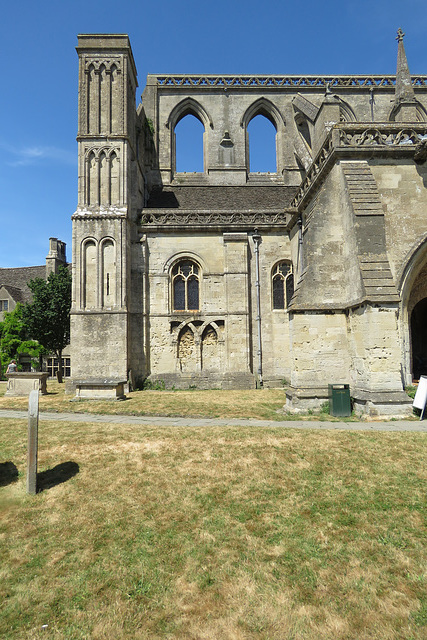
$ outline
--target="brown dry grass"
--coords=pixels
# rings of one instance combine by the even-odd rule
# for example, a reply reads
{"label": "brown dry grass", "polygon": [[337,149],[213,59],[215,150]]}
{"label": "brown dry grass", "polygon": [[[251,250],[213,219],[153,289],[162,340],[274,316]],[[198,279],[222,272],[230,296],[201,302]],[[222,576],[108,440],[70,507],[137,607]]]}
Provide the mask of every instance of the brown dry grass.
{"label": "brown dry grass", "polygon": [[[149,415],[222,418],[249,418],[283,420],[285,416],[282,410],[286,400],[284,389],[246,390],[233,391],[213,390],[159,391],[138,391],[129,393],[126,400],[121,402],[97,401],[71,401],[72,396],[64,395],[64,386],[54,381],[48,381],[48,395],[40,397],[40,411],[49,411],[128,415]],[[28,398],[16,398],[2,396],[0,400],[0,409],[15,409],[28,410]]]}
{"label": "brown dry grass", "polygon": [[426,434],[414,434],[238,428],[155,428],[120,425],[46,423],[40,425],[39,469],[44,470],[69,461],[79,466],[79,472],[65,482],[53,486],[34,497],[26,496],[24,479],[26,426],[22,420],[0,420],[2,441],[1,461],[12,461],[22,475],[0,488],[1,504],[0,636],[9,639],[61,639],[292,640],[314,639],[327,640],[422,640],[427,631],[425,498],[426,492]]}

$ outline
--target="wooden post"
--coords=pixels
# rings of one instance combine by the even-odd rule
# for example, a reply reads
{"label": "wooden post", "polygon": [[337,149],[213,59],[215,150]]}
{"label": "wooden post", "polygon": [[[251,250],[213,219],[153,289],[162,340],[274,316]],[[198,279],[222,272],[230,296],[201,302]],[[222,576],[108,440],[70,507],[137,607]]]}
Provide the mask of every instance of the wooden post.
{"label": "wooden post", "polygon": [[29,395],[28,418],[28,441],[27,464],[27,493],[35,495],[37,492],[37,463],[38,441],[38,429],[39,407],[39,390],[32,390]]}

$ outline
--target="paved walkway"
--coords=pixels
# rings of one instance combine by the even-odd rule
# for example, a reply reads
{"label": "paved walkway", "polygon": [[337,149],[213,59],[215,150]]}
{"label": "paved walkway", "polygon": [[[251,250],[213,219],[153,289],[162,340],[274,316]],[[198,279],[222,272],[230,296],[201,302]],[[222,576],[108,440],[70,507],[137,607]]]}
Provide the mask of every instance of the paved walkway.
{"label": "paved walkway", "polygon": [[[165,427],[203,427],[226,426],[245,426],[293,429],[320,429],[326,430],[331,429],[353,431],[394,431],[427,432],[427,420],[422,421],[396,420],[389,421],[349,422],[309,421],[297,420],[275,421],[248,419],[218,419],[173,417],[143,416],[112,415],[99,414],[40,412],[40,421],[108,423],[143,425]],[[0,410],[0,418],[27,419],[27,411]]]}

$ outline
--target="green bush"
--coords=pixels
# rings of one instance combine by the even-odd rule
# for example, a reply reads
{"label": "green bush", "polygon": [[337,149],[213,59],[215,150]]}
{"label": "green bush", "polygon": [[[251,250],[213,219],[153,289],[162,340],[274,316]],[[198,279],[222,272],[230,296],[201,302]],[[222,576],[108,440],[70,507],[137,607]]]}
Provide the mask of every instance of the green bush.
{"label": "green bush", "polygon": [[414,399],[418,387],[411,385],[405,387],[405,390],[408,396],[412,399]]}
{"label": "green bush", "polygon": [[163,391],[167,388],[166,387],[164,380],[151,380],[147,378],[143,381],[142,386],[142,390],[150,390]]}

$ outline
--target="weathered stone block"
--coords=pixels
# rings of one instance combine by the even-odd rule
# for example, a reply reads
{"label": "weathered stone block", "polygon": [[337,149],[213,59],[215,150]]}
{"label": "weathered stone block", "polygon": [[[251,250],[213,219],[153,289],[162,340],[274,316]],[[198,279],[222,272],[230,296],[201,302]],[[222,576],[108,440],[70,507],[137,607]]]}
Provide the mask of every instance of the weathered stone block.
{"label": "weathered stone block", "polygon": [[39,373],[34,372],[19,372],[6,375],[7,379],[7,389],[5,395],[8,396],[29,396],[30,392],[34,390],[38,391],[43,395],[47,395],[47,383],[48,373],[43,372]]}

